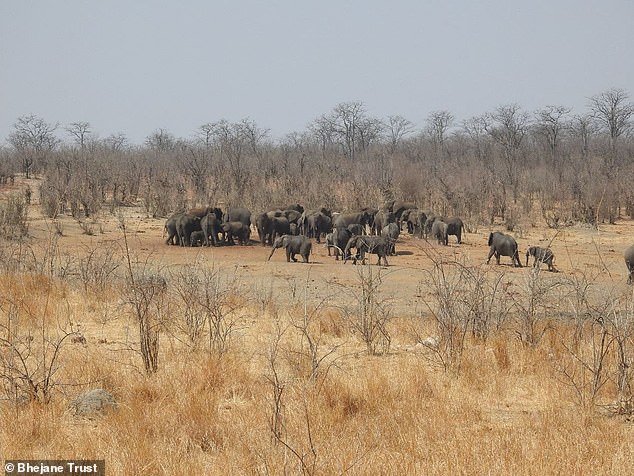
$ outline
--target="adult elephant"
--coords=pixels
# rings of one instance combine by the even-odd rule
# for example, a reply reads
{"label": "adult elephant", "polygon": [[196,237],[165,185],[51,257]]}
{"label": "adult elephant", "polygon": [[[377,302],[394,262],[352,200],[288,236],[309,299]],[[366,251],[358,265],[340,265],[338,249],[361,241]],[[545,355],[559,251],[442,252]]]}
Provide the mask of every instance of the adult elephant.
{"label": "adult elephant", "polygon": [[372,234],[377,234],[375,223],[374,223],[376,215],[379,213],[379,209],[374,207],[363,207],[360,212],[366,212],[368,215],[368,224],[367,224],[370,229]]}
{"label": "adult elephant", "polygon": [[272,244],[271,236],[273,231],[273,217],[269,215],[270,214],[265,212],[252,216],[252,223],[255,227],[258,233],[259,239],[263,247],[267,244]]}
{"label": "adult elephant", "polygon": [[187,210],[187,214],[200,217],[201,219],[209,214],[213,214],[220,221],[222,221],[223,213],[221,209],[216,207],[212,207],[208,206],[208,207],[193,208],[188,211]]}
{"label": "adult elephant", "polygon": [[202,231],[204,234],[204,246],[218,246],[218,235],[222,232],[220,220],[215,213],[209,213],[202,218],[200,222]]}
{"label": "adult elephant", "polygon": [[332,244],[335,250],[334,253],[336,260],[338,260],[341,255],[343,260],[345,258],[344,251],[348,242],[353,235],[349,228],[337,227],[332,233]]}
{"label": "adult elephant", "polygon": [[187,214],[181,214],[176,220],[176,229],[178,236],[179,242],[181,246],[190,246],[190,239],[192,232],[198,231],[202,231],[201,224],[201,219],[200,217]]}
{"label": "adult elephant", "polygon": [[290,235],[290,222],[286,217],[282,216],[276,217],[271,218],[271,227],[270,242],[272,245],[276,238],[283,235]]}
{"label": "adult elephant", "polygon": [[238,221],[230,221],[222,224],[221,228],[226,236],[226,240],[229,245],[234,245],[235,243],[234,238],[238,239],[239,243],[242,245],[246,245],[249,243],[250,235],[250,226],[246,226],[242,223]]}
{"label": "adult elephant", "polygon": [[404,224],[407,228],[408,233],[413,234],[413,225],[410,219],[411,215],[413,219],[415,214],[418,210],[414,208],[410,208],[403,211],[398,224],[401,231],[403,230],[403,226]]}
{"label": "adult elephant", "polygon": [[395,248],[395,244],[397,241],[400,234],[400,227],[395,223],[390,223],[384,227],[381,232],[381,236],[387,237],[389,245],[388,250],[388,254],[392,256],[396,254]]}
{"label": "adult elephant", "polygon": [[246,227],[250,227],[251,223],[251,212],[247,208],[241,207],[233,207],[226,210],[223,216],[223,222],[239,222],[246,226]]}
{"label": "adult elephant", "polygon": [[333,221],[333,227],[339,227],[341,226],[346,227],[351,224],[359,224],[363,226],[367,225],[370,221],[370,214],[366,211],[360,211],[362,212],[353,213],[341,214],[336,217]]}
{"label": "adult elephant", "polygon": [[330,217],[321,212],[317,212],[307,216],[306,224],[307,230],[306,236],[316,238],[317,243],[320,243],[321,237],[322,234],[326,234],[332,231],[333,227],[333,223]]}
{"label": "adult elephant", "polygon": [[447,230],[447,235],[452,235],[456,236],[458,245],[462,243],[462,232],[464,228],[463,222],[460,218],[456,217],[451,217],[442,220],[448,225]]}
{"label": "adult elephant", "polygon": [[407,202],[402,200],[395,200],[392,205],[391,211],[396,217],[399,222],[402,214],[405,210],[410,209],[416,209],[418,208],[416,204],[411,202]]}
{"label": "adult elephant", "polygon": [[628,271],[628,278],[627,283],[631,285],[634,281],[634,244],[625,250],[624,254],[624,258]]}
{"label": "adult elephant", "polygon": [[360,236],[354,236],[350,238],[344,250],[344,264],[351,256],[350,250],[356,247],[356,252],[354,257],[352,257],[354,265],[359,259],[363,262],[366,253],[375,254],[378,256],[377,266],[381,264],[381,259],[383,259],[385,266],[388,266],[387,257],[389,249],[389,242],[387,238],[383,236],[378,236],[362,235]]}
{"label": "adult elephant", "polygon": [[332,214],[331,210],[323,207],[318,210],[306,210],[302,212],[302,215],[298,222],[300,234],[311,237],[311,231],[309,225],[309,217],[320,213],[324,215],[332,220]]}
{"label": "adult elephant", "polygon": [[397,221],[396,217],[392,212],[386,211],[381,211],[376,214],[374,221],[374,225],[377,234],[380,234],[384,227],[390,223],[394,223]]}
{"label": "adult elephant", "polygon": [[447,235],[448,226],[444,221],[436,220],[432,225],[431,232],[431,236],[436,239],[438,243],[447,246],[448,244],[448,233]]}
{"label": "adult elephant", "polygon": [[407,224],[408,230],[411,230],[410,233],[415,236],[418,235],[419,239],[423,237],[424,228],[426,223],[428,219],[426,213],[420,210],[412,210],[408,215],[407,220]]}
{"label": "adult elephant", "polygon": [[295,255],[299,254],[302,258],[304,263],[308,263],[312,247],[312,244],[309,238],[301,235],[297,236],[287,235],[283,235],[276,238],[273,244],[273,247],[267,261],[271,259],[276,249],[285,248],[287,261],[288,262],[292,261],[297,262]]}
{"label": "adult elephant", "polygon": [[170,245],[180,245],[179,238],[177,228],[177,222],[180,217],[185,213],[183,212],[176,212],[167,219],[164,226],[163,238],[167,232],[168,238],[166,239],[165,244]]}
{"label": "adult elephant", "polygon": [[500,263],[500,256],[507,256],[511,257],[514,266],[518,267],[522,267],[519,257],[517,241],[512,236],[499,232],[493,232],[489,234],[488,245],[491,247],[487,259],[487,265],[490,261],[491,257],[495,255],[498,266]]}

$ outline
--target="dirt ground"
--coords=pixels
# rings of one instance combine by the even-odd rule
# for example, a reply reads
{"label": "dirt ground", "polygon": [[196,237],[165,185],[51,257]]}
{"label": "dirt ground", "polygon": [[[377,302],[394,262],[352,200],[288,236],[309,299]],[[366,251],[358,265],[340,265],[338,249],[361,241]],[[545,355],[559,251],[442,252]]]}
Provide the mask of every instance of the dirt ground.
{"label": "dirt ground", "polygon": [[[253,229],[250,246],[184,247],[166,245],[163,230],[165,219],[150,219],[140,206],[119,208],[114,215],[104,211],[95,219],[86,220],[93,230],[93,235],[86,235],[77,220],[65,215],[57,219],[64,234],[58,241],[61,250],[76,253],[109,243],[123,244],[123,237],[118,216],[125,217],[131,251],[141,257],[150,256],[153,264],[170,267],[198,262],[203,265],[238,274],[245,289],[240,291],[253,295],[268,293],[279,296],[303,290],[306,282],[309,296],[314,301],[336,302],[341,294],[346,294],[346,287],[354,289],[358,284],[357,267],[349,262],[345,264],[328,255],[326,247],[313,241],[313,248],[309,264],[286,262],[284,250],[277,250],[269,262],[270,248],[261,246],[257,241],[257,232]],[[434,262],[458,260],[468,265],[485,265],[488,252],[487,240],[490,231],[501,231],[514,235],[519,245],[521,262],[525,264],[525,251],[530,246],[551,246],[555,256],[555,265],[559,272],[556,276],[564,278],[575,273],[585,273],[592,276],[593,281],[611,286],[626,286],[627,275],[622,253],[634,240],[634,221],[624,217],[614,225],[602,224],[597,230],[581,225],[556,230],[522,223],[512,232],[507,232],[502,224],[491,227],[467,223],[469,229],[478,231],[463,234],[463,243],[458,245],[454,236],[449,236],[449,246],[444,246],[403,233],[396,244],[397,255],[389,258],[389,267],[375,265],[378,257],[369,254],[369,265],[380,271],[385,278],[382,290],[393,299],[394,310],[401,315],[414,315],[427,309],[420,298],[426,294],[423,282],[427,271],[433,269]],[[51,220],[42,216],[36,199],[30,211],[30,233],[34,242],[46,240],[55,228]],[[514,268],[509,257],[502,257],[499,267],[493,257],[488,268],[503,273],[511,279],[521,279],[531,268]],[[30,187],[36,191],[38,183],[31,180]],[[27,185],[24,180],[14,188]]]}

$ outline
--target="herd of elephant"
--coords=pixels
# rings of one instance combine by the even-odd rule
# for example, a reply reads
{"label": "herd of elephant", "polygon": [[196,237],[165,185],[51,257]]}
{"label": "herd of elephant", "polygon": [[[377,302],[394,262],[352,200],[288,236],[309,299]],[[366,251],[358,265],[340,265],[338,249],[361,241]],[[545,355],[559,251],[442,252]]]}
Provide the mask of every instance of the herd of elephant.
{"label": "herd of elephant", "polygon": [[261,244],[272,246],[270,258],[276,249],[286,248],[287,261],[296,261],[295,255],[300,255],[304,262],[308,262],[311,249],[311,238],[320,243],[325,237],[329,256],[333,248],[336,259],[363,261],[366,254],[378,254],[378,264],[387,264],[387,255],[396,255],[395,244],[402,230],[406,229],[410,234],[434,238],[441,244],[447,245],[449,235],[456,236],[458,244],[462,242],[463,221],[458,217],[445,218],[426,211],[419,210],[415,204],[396,200],[386,204],[382,209],[367,207],[352,213],[339,213],[323,208],[316,210],[306,210],[298,204],[277,208],[253,215],[247,208],[239,207],[228,208],[224,211],[215,207],[199,208],[173,214],[167,219],[164,229],[167,234],[166,244],[185,246],[217,246],[221,244],[233,245],[237,242],[242,245],[249,244],[252,227],[256,229]]}
{"label": "herd of elephant", "polygon": [[[177,213],[168,218],[164,228],[167,235],[166,244],[185,246],[218,246],[222,244],[234,245],[237,240],[242,246],[250,243],[251,228],[256,228],[261,245],[272,247],[269,260],[276,249],[285,248],[287,261],[297,261],[296,255],[301,256],[304,262],[308,262],[312,247],[311,237],[319,243],[325,238],[329,257],[334,249],[335,260],[364,261],[366,253],[378,255],[378,263],[388,265],[387,258],[396,254],[395,245],[403,229],[415,236],[435,239],[440,245],[448,245],[448,236],[455,236],[458,244],[462,243],[463,221],[457,217],[444,218],[429,211],[420,210],[415,204],[396,200],[385,204],[382,209],[367,207],[353,213],[337,213],[325,208],[317,210],[306,210],[298,203],[253,215],[247,208],[235,207],[223,211],[214,207],[199,208]],[[499,232],[491,232],[488,241],[489,251],[487,263],[494,257],[499,265],[501,255],[510,257],[514,266],[521,267],[518,244],[512,236]],[[526,266],[530,256],[534,258],[534,266],[547,265],[549,271],[557,271],[553,265],[554,255],[551,249],[532,246],[526,252]],[[634,244],[623,253],[628,271],[628,284],[634,283]]]}

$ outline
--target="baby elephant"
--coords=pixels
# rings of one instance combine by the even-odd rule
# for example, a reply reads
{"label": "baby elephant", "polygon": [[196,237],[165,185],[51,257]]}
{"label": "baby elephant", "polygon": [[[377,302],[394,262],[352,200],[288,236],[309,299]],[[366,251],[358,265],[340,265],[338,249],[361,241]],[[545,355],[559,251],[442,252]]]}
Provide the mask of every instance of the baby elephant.
{"label": "baby elephant", "polygon": [[190,246],[195,247],[193,246],[203,245],[205,241],[205,233],[202,231],[193,231],[190,236]]}
{"label": "baby elephant", "polygon": [[529,257],[532,256],[534,257],[534,267],[539,267],[542,263],[546,263],[548,266],[548,270],[552,272],[556,272],[557,271],[553,265],[554,255],[552,251],[548,248],[534,247],[529,247],[526,253],[526,266],[528,266]]}
{"label": "baby elephant", "polygon": [[297,262],[295,255],[298,254],[302,256],[304,264],[309,262],[309,256],[311,252],[312,244],[309,238],[301,235],[296,236],[285,234],[275,239],[271,252],[268,258],[269,261],[277,248],[285,248],[287,261],[288,262],[292,261]]}

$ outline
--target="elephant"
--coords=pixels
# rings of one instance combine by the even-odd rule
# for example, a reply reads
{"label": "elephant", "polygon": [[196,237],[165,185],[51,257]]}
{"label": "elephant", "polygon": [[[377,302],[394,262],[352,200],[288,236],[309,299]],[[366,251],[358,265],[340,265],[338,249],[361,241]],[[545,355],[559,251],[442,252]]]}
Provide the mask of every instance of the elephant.
{"label": "elephant", "polygon": [[548,270],[552,272],[557,272],[553,264],[554,256],[553,251],[549,248],[533,247],[529,247],[526,253],[526,266],[528,266],[529,256],[533,256],[534,260],[533,267],[539,267],[542,263],[546,263],[548,266]]}
{"label": "elephant", "polygon": [[[337,227],[332,233],[332,245],[335,249],[335,256],[336,260],[339,260],[340,255],[345,255],[344,254],[345,247],[352,236],[355,236],[349,228]],[[346,256],[342,256],[343,260]]]}
{"label": "elephant", "polygon": [[309,217],[320,214],[324,215],[332,221],[332,211],[323,207],[318,210],[305,210],[302,215],[298,222],[300,229],[300,234],[307,236],[311,236],[313,232],[310,228],[309,221]]}
{"label": "elephant", "polygon": [[332,232],[325,235],[325,245],[327,249],[328,255],[328,256],[332,256],[331,252],[332,251],[330,250],[335,248],[334,244],[334,240],[333,238],[334,232]]}
{"label": "elephant", "polygon": [[332,223],[334,227],[342,226],[346,227],[351,224],[359,224],[363,226],[367,225],[370,221],[370,214],[367,210],[355,213],[341,214],[335,218],[334,218]]}
{"label": "elephant", "polygon": [[401,217],[404,211],[408,209],[418,209],[417,205],[411,202],[407,202],[400,200],[395,200],[391,205],[389,209],[396,217],[399,222],[401,219]]}
{"label": "elephant", "polygon": [[359,224],[352,224],[348,225],[347,230],[353,235],[361,235],[365,234],[365,230],[363,226]]}
{"label": "elephant", "polygon": [[271,236],[273,227],[273,218],[267,213],[261,213],[256,215],[252,216],[251,220],[257,231],[261,243],[263,247],[267,244],[272,244]]}
{"label": "elephant", "polygon": [[344,250],[344,263],[351,258],[350,252],[351,248],[356,248],[357,252],[354,257],[352,257],[354,265],[359,260],[363,261],[365,257],[365,253],[375,254],[378,255],[378,260],[377,265],[381,265],[381,259],[383,259],[385,266],[388,266],[387,257],[389,246],[389,240],[384,236],[359,235],[361,236],[354,236],[350,238]]}
{"label": "elephant", "polygon": [[226,235],[226,240],[229,245],[235,245],[234,238],[237,238],[241,245],[245,245],[249,243],[250,233],[250,226],[245,226],[242,222],[236,221],[229,221],[231,222],[226,222],[221,225],[221,229]]}
{"label": "elephant", "polygon": [[464,225],[461,219],[457,217],[446,218],[442,216],[428,216],[425,226],[425,234],[427,237],[431,231],[432,237],[436,237],[435,236],[432,231],[433,223],[436,221],[442,221],[448,225],[447,230],[447,235],[452,235],[456,236],[458,245],[462,243],[462,230],[464,229]]}
{"label": "elephant", "polygon": [[289,225],[289,230],[291,235],[295,236],[299,235],[299,228],[297,224],[298,223],[292,222]]}
{"label": "elephant", "polygon": [[386,211],[381,211],[376,214],[374,221],[374,225],[377,236],[383,229],[386,226],[390,223],[393,223],[397,221],[396,216],[392,212]]}
{"label": "elephant", "polygon": [[512,258],[513,265],[517,267],[522,267],[519,257],[517,241],[512,236],[499,232],[493,232],[489,234],[488,245],[491,247],[487,259],[487,264],[489,263],[492,256],[495,255],[498,266],[500,263],[500,256],[508,256]]}
{"label": "elephant", "polygon": [[291,223],[299,224],[299,221],[300,223],[302,217],[302,213],[296,210],[288,209],[287,209],[282,212],[283,214],[289,221]]}
{"label": "elephant", "polygon": [[278,236],[286,235],[290,235],[290,224],[287,218],[283,216],[273,217],[271,220],[271,230],[270,239],[272,244]]}
{"label": "elephant", "polygon": [[332,219],[328,216],[321,212],[316,212],[306,217],[306,223],[307,229],[306,236],[316,238],[317,243],[320,243],[321,237],[322,234],[326,234],[332,231],[333,227]]}
{"label": "elephant", "polygon": [[197,216],[202,219],[204,217],[209,214],[214,214],[218,220],[222,220],[223,214],[222,210],[216,207],[211,207],[207,207],[197,208],[192,208],[186,213],[193,216]]}
{"label": "elephant", "polygon": [[364,212],[366,212],[369,218],[368,221],[367,225],[370,229],[372,234],[376,234],[377,233],[376,228],[374,223],[376,215],[379,213],[379,209],[374,207],[364,207],[359,211]]}
{"label": "elephant", "polygon": [[414,219],[414,215],[417,211],[417,208],[410,208],[403,211],[398,224],[401,231],[403,230],[403,224],[405,224],[407,228],[408,233],[413,234],[413,224],[410,220],[410,214]]}
{"label": "elephant", "polygon": [[448,226],[444,221],[437,220],[432,224],[431,231],[431,236],[436,239],[438,243],[447,246],[448,244]]}
{"label": "elephant", "polygon": [[251,212],[247,208],[241,207],[233,207],[226,210],[223,216],[223,222],[239,222],[246,226],[246,227],[250,227],[251,223]]}
{"label": "elephant", "polygon": [[389,242],[389,247],[388,254],[392,256],[396,254],[395,248],[395,244],[398,239],[400,232],[399,226],[395,223],[390,223],[384,227],[381,232],[381,236],[383,236],[387,238]]}
{"label": "elephant", "polygon": [[180,246],[190,246],[190,239],[192,232],[197,231],[202,231],[201,225],[201,221],[200,217],[186,214],[181,214],[176,221],[176,229],[178,236]]}
{"label": "elephant", "polygon": [[285,247],[287,262],[298,262],[294,255],[298,254],[302,257],[304,263],[308,263],[312,245],[310,239],[302,235],[297,236],[287,235],[287,234],[276,238],[273,244],[273,247],[267,261],[271,259],[276,249]]}
{"label": "elephant", "polygon": [[165,242],[168,245],[179,245],[180,243],[178,234],[177,229],[177,222],[180,217],[185,214],[182,212],[176,212],[167,219],[164,227],[163,238],[165,235],[165,231],[169,235]]}
{"label": "elephant", "polygon": [[462,231],[464,227],[463,221],[457,217],[451,217],[443,220],[448,226],[447,231],[447,235],[453,235],[457,237],[457,243],[460,244],[462,243],[461,236],[462,238]]}
{"label": "elephant", "polygon": [[195,247],[193,246],[197,246],[200,244],[201,246],[205,244],[205,232],[201,230],[197,231],[193,231],[190,236],[190,246]]}
{"label": "elephant", "polygon": [[625,250],[624,254],[624,258],[628,271],[628,278],[627,283],[631,285],[634,281],[634,244]]}
{"label": "elephant", "polygon": [[218,234],[222,232],[220,220],[218,219],[216,214],[212,213],[209,213],[201,219],[200,223],[202,231],[204,234],[204,246],[218,246]]}
{"label": "elephant", "polygon": [[424,228],[426,223],[428,219],[426,213],[420,210],[414,210],[410,209],[411,211],[408,215],[407,219],[407,223],[408,231],[413,235],[418,234],[419,239],[423,237]]}

